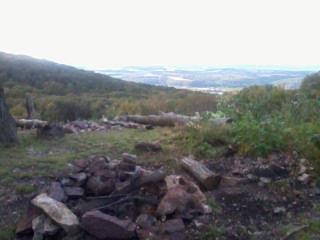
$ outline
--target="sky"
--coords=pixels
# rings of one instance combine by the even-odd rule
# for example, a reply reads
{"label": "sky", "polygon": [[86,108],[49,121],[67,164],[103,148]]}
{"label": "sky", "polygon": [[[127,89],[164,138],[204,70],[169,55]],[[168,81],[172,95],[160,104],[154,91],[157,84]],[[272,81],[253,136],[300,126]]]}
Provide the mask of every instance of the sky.
{"label": "sky", "polygon": [[99,69],[124,66],[148,66],[152,65],[181,66],[205,65],[216,66],[246,65],[259,66],[264,65],[302,67],[315,67],[320,65],[320,50],[319,11],[320,1],[314,0],[130,0],[0,0],[0,51],[19,54],[23,54],[55,61],[61,63],[92,69]]}

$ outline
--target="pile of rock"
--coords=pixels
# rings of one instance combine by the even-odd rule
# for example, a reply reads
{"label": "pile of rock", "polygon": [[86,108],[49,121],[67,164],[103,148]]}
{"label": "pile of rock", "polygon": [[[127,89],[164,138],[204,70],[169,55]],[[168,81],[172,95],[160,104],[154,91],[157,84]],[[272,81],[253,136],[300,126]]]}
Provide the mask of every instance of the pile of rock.
{"label": "pile of rock", "polygon": [[71,163],[68,174],[60,177],[38,195],[33,198],[27,212],[18,225],[16,232],[16,239],[21,240],[34,239],[32,240],[53,239],[76,240],[85,239],[89,240],[101,239],[185,239],[185,225],[201,217],[209,215],[211,211],[207,204],[207,199],[198,186],[187,177],[178,175],[167,175],[163,169],[145,169],[136,164],[136,156],[124,152],[122,160],[112,160],[105,156],[94,156],[87,159],[76,160]]}

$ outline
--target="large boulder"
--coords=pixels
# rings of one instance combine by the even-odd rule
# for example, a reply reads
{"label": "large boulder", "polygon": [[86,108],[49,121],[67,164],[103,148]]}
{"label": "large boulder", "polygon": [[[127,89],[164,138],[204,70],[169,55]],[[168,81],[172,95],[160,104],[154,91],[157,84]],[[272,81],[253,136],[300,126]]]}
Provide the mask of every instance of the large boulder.
{"label": "large boulder", "polygon": [[72,234],[73,234],[79,231],[79,221],[76,215],[62,203],[57,201],[50,197],[45,193],[43,193],[32,199],[32,204],[41,209],[55,222],[63,228],[67,233]]}

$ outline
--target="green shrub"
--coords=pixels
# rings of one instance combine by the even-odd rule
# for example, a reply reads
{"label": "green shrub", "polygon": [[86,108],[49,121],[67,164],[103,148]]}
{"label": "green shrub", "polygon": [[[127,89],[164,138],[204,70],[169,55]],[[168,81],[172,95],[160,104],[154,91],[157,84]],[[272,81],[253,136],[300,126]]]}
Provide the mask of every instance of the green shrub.
{"label": "green shrub", "polygon": [[282,151],[286,150],[289,146],[289,142],[291,130],[281,118],[275,116],[266,118],[262,120],[256,118],[249,112],[242,117],[242,118],[237,120],[234,124],[232,131],[234,138],[234,143],[239,146],[240,153],[246,155],[265,156],[270,153],[276,151]]}
{"label": "green shrub", "polygon": [[225,125],[223,126],[214,124],[214,122],[206,121],[199,124],[192,124],[182,129],[183,143],[184,147],[189,151],[189,153],[199,157],[210,157],[218,155],[224,150],[225,146],[229,144],[231,135],[231,130],[229,125]]}

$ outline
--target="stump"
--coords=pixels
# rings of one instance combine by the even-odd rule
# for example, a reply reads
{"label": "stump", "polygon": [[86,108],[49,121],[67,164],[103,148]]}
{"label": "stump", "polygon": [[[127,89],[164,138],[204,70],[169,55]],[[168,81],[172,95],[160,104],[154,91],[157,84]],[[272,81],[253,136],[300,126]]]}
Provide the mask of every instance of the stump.
{"label": "stump", "polygon": [[0,87],[0,144],[4,144],[5,145],[15,143],[18,141],[17,136],[16,124],[14,119],[11,115],[5,100],[4,93],[4,89]]}
{"label": "stump", "polygon": [[64,137],[64,128],[58,124],[47,124],[37,129],[37,136],[41,138],[49,139],[54,138],[60,138]]}

